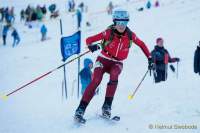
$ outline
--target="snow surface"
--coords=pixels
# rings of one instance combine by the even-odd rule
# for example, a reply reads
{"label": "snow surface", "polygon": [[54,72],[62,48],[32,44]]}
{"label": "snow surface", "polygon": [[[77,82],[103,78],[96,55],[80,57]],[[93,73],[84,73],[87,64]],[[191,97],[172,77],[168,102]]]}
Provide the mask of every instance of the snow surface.
{"label": "snow surface", "polygon": [[[80,101],[77,97],[76,81],[77,77],[77,62],[72,63],[66,67],[67,73],[68,100],[62,98],[62,91],[63,69],[59,69],[48,76],[28,86],[22,90],[12,95],[6,100],[0,99],[0,133],[86,133],[90,132],[97,133],[123,133],[127,132],[132,133],[199,133],[200,131],[200,80],[199,75],[193,74],[193,55],[199,40],[200,34],[199,30],[200,24],[200,0],[162,0],[161,7],[141,12],[135,10],[145,3],[145,1],[136,2],[132,1],[125,6],[126,0],[116,0],[113,4],[119,4],[121,8],[126,8],[130,13],[130,18],[129,26],[148,46],[151,51],[154,47],[156,38],[160,36],[164,38],[165,42],[165,46],[169,51],[172,57],[176,56],[180,57],[178,78],[169,70],[168,80],[164,83],[154,84],[151,76],[147,76],[133,100],[128,100],[128,95],[132,93],[138,84],[147,69],[147,62],[146,58],[142,52],[137,46],[133,46],[130,52],[129,57],[124,63],[124,68],[119,80],[119,84],[113,104],[112,114],[121,115],[121,121],[117,123],[109,123],[99,119],[96,115],[101,112],[101,107],[104,100],[105,90],[109,76],[105,75],[100,87],[100,94],[94,97],[91,102],[86,111],[85,116],[88,120],[86,125],[80,127],[74,124],[73,119],[74,112]],[[51,39],[44,42],[40,42],[39,27],[41,23],[36,24],[35,28],[29,29],[19,22],[18,17],[15,26],[19,31],[21,38],[21,42],[16,48],[12,48],[12,38],[8,35],[8,46],[0,45],[0,58],[1,62],[0,69],[0,94],[5,95],[24,84],[62,64],[60,49],[60,34],[59,19],[50,21],[48,18],[44,21],[48,28],[48,36]],[[109,1],[105,0],[84,0],[89,8],[89,12],[85,14],[82,27],[82,52],[86,51],[85,45],[85,38],[103,30],[111,23],[111,16],[106,15],[104,11]],[[76,18],[70,14],[65,12],[65,0],[26,0],[0,0],[0,6],[14,6],[19,15],[19,9],[26,7],[29,3],[33,5],[40,4],[48,4],[53,2],[57,3],[61,11],[61,16],[63,20],[64,36],[70,35],[76,31]],[[181,125],[196,125],[198,129],[150,129],[149,124],[158,125],[172,125],[176,124]],[[90,57],[94,61],[99,52],[93,54],[89,54],[84,57]],[[92,27],[88,28],[84,25],[87,20],[91,21]],[[74,54],[70,59],[77,57]],[[0,42],[2,45],[2,38]]]}

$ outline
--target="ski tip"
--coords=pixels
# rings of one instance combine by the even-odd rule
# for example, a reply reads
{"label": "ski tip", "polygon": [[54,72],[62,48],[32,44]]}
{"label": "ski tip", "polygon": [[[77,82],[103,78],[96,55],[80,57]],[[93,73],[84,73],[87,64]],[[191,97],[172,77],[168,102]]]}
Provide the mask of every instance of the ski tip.
{"label": "ski tip", "polygon": [[111,119],[116,121],[120,121],[120,116],[115,116],[112,118]]}
{"label": "ski tip", "polygon": [[133,95],[129,95],[128,98],[130,100],[134,99],[133,98]]}
{"label": "ski tip", "polygon": [[0,98],[5,101],[6,100],[8,99],[8,96],[4,95],[1,95]]}

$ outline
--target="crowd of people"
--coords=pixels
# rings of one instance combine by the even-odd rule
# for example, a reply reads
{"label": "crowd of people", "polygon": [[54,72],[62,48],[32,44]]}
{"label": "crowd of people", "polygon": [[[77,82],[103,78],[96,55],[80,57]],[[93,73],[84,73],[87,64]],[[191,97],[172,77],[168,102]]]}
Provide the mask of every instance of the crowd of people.
{"label": "crowd of people", "polygon": [[[49,5],[44,5],[42,6],[38,5],[34,7],[35,6],[28,5],[25,9],[21,9],[20,14],[19,12],[20,17],[20,21],[23,25],[23,23],[31,29],[32,28],[35,26],[35,22],[37,22],[41,23],[40,30],[41,37],[41,41],[47,40],[46,39],[47,34],[48,30],[47,27],[44,23],[45,19],[49,16],[46,15],[50,14],[49,17],[51,19],[56,18],[60,16],[59,11],[56,4],[54,3],[53,3]],[[7,40],[8,31],[12,31],[11,36],[13,36],[14,40],[13,43],[13,47],[17,46],[19,43],[21,39],[20,40],[20,35],[17,29],[18,28],[14,26],[15,22],[15,18],[17,15],[14,11],[14,7],[8,8],[10,7],[5,7],[0,8],[0,24],[1,36],[3,41],[3,45],[5,46],[7,42],[6,40]],[[81,27],[82,18],[82,14],[83,12],[87,12],[87,6],[83,3],[85,2],[80,2],[77,6],[74,0],[68,0],[66,5],[67,9],[68,10],[65,11],[74,13],[75,14],[71,16],[76,16],[77,20],[77,29],[79,30]],[[90,26],[90,22],[88,22],[87,21],[86,26]]]}
{"label": "crowd of people", "polygon": [[8,8],[10,7],[2,7],[1,9],[0,7],[0,11],[1,17],[0,22],[6,21],[6,23],[10,24],[14,23],[15,20],[14,7]]}
{"label": "crowd of people", "polygon": [[[161,1],[157,0],[153,2],[149,0],[147,0],[147,2],[142,6],[137,9],[137,11],[144,11],[146,8],[148,10],[154,7],[156,8],[160,6],[160,2]],[[120,6],[118,5],[113,4],[113,1],[110,1],[107,6],[106,11],[108,15],[112,15],[113,10],[114,8]],[[128,0],[127,0],[127,2],[132,2]]]}
{"label": "crowd of people", "polygon": [[[48,7],[45,5],[42,6],[38,5],[34,7],[35,6],[28,5],[25,9],[21,9],[20,13],[20,21],[25,23],[29,28],[33,28],[33,23],[31,22],[35,22],[38,21],[42,23],[45,17],[46,19],[48,11],[50,15],[49,17],[52,18],[50,19],[59,17],[59,11],[55,3],[51,4]],[[17,29],[18,28],[13,26],[13,25],[15,22],[15,18],[16,14],[14,10],[14,7],[8,8],[10,7],[2,7],[0,10],[1,17],[0,22],[3,28],[2,29],[1,34],[2,32],[3,45],[5,46],[6,44],[7,34],[9,30],[11,30],[15,33],[13,34],[12,32],[12,35],[15,41],[13,43],[13,47],[17,46],[16,43],[17,45],[20,41],[20,35]],[[81,29],[82,17],[82,13],[88,11],[88,9],[87,4],[86,6],[84,2],[80,2],[77,6],[75,0],[68,0],[67,3],[66,7],[68,12],[72,12],[76,13],[72,16],[76,15],[77,21],[77,30],[79,30]],[[47,31],[47,26],[44,24],[43,23],[40,27],[40,31],[42,38],[41,36],[41,41],[43,41],[46,39]],[[110,1],[106,9],[106,10],[109,15],[112,14],[113,10],[116,6],[114,5],[112,1]],[[90,20],[86,21],[86,26],[89,27],[91,26],[91,22],[89,21]],[[148,7],[146,8],[151,8],[151,3],[149,0],[146,5]],[[156,1],[155,5],[159,5],[159,1]],[[13,35],[16,35],[17,32],[17,37]]]}
{"label": "crowd of people", "polygon": [[[1,34],[3,42],[3,45],[6,46],[7,42],[7,38],[9,31],[11,31],[11,35],[13,38],[13,42],[12,46],[14,47],[18,45],[20,42],[20,36],[16,26],[15,25],[14,27],[16,14],[14,10],[14,7],[9,8],[9,7],[5,7],[0,8],[0,13],[1,17],[0,22],[2,28],[1,29]],[[43,19],[46,15],[48,10],[47,11],[46,5],[43,5],[42,7],[38,5],[35,7],[28,5],[26,9],[24,10],[23,8],[20,12],[20,20],[21,22],[25,22],[25,26],[26,25],[30,28],[32,28],[32,22],[38,21],[42,23],[43,21]],[[59,16],[58,10],[56,10],[56,4],[52,4],[48,7],[50,14],[50,18],[55,18]],[[42,41],[46,40],[47,28],[44,24],[40,27],[41,35],[41,41]]]}
{"label": "crowd of people", "polygon": [[50,16],[48,17],[53,18],[57,18],[59,15],[59,9],[58,11],[57,7],[55,3],[51,4],[50,4],[47,9],[46,5],[41,6],[39,5],[38,5],[35,7],[29,5],[25,8],[27,9],[22,9],[20,12],[20,20],[23,21],[27,22],[38,21],[42,21],[46,16],[49,11]]}

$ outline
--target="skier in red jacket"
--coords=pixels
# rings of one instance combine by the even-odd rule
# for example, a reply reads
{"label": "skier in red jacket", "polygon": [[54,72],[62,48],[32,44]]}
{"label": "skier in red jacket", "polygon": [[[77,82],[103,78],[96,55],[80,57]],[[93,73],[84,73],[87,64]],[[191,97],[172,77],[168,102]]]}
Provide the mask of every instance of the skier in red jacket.
{"label": "skier in red jacket", "polygon": [[114,96],[117,86],[118,82],[118,78],[122,70],[123,66],[123,61],[127,58],[132,41],[133,42],[142,49],[142,50],[148,59],[149,63],[149,68],[153,67],[152,66],[152,60],[150,54],[150,53],[144,42],[139,39],[134,32],[131,31],[127,26],[129,19],[129,15],[127,11],[123,10],[116,10],[113,14],[113,20],[114,24],[110,26],[104,31],[96,35],[86,38],[86,42],[90,51],[93,52],[99,49],[100,49],[100,46],[91,44],[94,42],[102,40],[101,46],[101,53],[97,58],[93,75],[93,78],[91,82],[88,86],[85,91],[78,107],[76,110],[74,119],[79,122],[85,119],[83,117],[86,108],[89,103],[94,95],[95,91],[95,90],[101,82],[103,77],[104,73],[106,73],[110,74],[110,79],[107,85],[106,94],[104,103],[102,107],[102,116],[107,117],[105,118],[110,118],[111,114],[111,107]]}

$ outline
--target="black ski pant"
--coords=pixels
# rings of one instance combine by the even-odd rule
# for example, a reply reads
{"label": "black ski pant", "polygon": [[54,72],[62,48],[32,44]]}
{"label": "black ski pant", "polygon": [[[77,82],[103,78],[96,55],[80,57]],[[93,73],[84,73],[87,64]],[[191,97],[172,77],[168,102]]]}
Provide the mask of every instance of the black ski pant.
{"label": "black ski pant", "polygon": [[6,45],[6,35],[3,35],[3,45]]}
{"label": "black ski pant", "polygon": [[167,74],[166,70],[161,70],[157,69],[155,70],[154,71],[154,75],[155,83],[158,83],[162,81],[166,81],[167,78]]}

